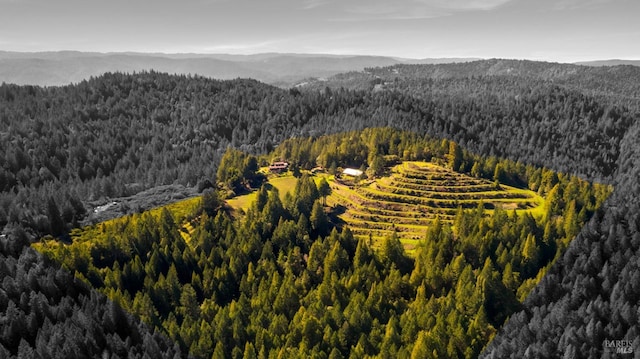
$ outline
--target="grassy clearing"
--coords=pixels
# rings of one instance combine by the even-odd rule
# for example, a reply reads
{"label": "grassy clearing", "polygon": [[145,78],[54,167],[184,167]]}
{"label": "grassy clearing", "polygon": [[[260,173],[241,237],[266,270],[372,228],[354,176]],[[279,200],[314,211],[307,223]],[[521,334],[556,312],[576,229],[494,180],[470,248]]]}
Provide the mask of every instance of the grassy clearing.
{"label": "grassy clearing", "polygon": [[[531,213],[535,216],[541,216],[544,212],[544,199],[533,191],[501,184],[498,189],[492,181],[466,175],[429,162],[405,162],[390,169],[390,175],[357,185],[344,183],[330,175],[322,173],[312,176],[317,184],[322,178],[326,179],[332,189],[332,193],[327,199],[327,206],[344,210],[337,216],[343,224],[350,227],[354,235],[372,241],[373,247],[378,247],[386,237],[395,232],[409,253],[413,252],[419,240],[423,238],[429,226],[436,217],[443,221],[451,224],[459,207],[473,210],[482,203],[486,214],[490,216],[497,207],[520,214]],[[281,199],[290,191],[294,190],[297,179],[290,174],[269,177],[268,184],[278,189]],[[228,204],[237,209],[246,210],[256,198],[255,192],[228,200]]]}
{"label": "grassy clearing", "polygon": [[254,191],[250,193],[234,197],[226,200],[227,204],[236,209],[241,209],[246,212],[251,205],[255,200],[257,196],[257,192]]}
{"label": "grassy clearing", "polygon": [[[286,193],[294,191],[296,185],[297,179],[289,174],[283,174],[285,175],[273,176],[268,180],[268,185],[269,185],[277,189],[281,200],[284,200]],[[237,196],[227,200],[227,204],[235,209],[240,209],[246,212],[255,200],[257,196],[257,192],[254,190],[253,192]]]}
{"label": "grassy clearing", "polygon": [[280,199],[283,200],[285,195],[289,192],[293,193],[296,185],[297,180],[298,179],[290,175],[283,175],[285,176],[280,176],[269,179],[269,183],[274,187],[278,189],[279,193]]}
{"label": "grassy clearing", "polygon": [[498,207],[507,210],[514,210],[519,214],[527,212],[537,216],[544,214],[544,199],[533,191],[505,185],[496,188],[493,182],[452,171],[444,167],[429,162],[405,162],[390,169],[391,175],[360,186],[351,186],[335,181],[330,182],[333,191],[327,202],[331,205],[341,205],[347,209],[338,217],[347,224],[357,236],[371,239],[377,247],[381,240],[392,233],[396,233],[408,252],[414,251],[418,239],[423,237],[432,220],[437,217],[451,224],[459,206],[472,210],[482,203],[488,216]]}

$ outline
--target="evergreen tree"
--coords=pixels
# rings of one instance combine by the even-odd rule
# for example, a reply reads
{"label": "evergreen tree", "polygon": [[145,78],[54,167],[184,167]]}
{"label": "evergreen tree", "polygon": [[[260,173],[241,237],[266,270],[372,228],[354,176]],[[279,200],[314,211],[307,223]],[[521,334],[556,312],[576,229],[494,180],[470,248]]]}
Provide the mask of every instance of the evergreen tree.
{"label": "evergreen tree", "polygon": [[313,205],[313,207],[310,216],[310,222],[312,227],[316,232],[321,234],[326,233],[329,225],[329,220],[326,214],[322,205],[319,200],[316,200]]}
{"label": "evergreen tree", "polygon": [[331,193],[331,188],[329,184],[326,179],[327,178],[323,178],[319,181],[318,186],[318,192],[320,196],[321,196],[323,200],[322,204],[326,206],[326,197],[330,195]]}
{"label": "evergreen tree", "polygon": [[58,206],[52,196],[48,198],[47,205],[47,210],[50,228],[50,232],[55,236],[62,235],[65,231],[65,225],[61,216],[59,210]]}
{"label": "evergreen tree", "polygon": [[446,157],[449,168],[455,171],[459,170],[462,162],[462,151],[458,144],[452,141],[449,141],[448,152]]}

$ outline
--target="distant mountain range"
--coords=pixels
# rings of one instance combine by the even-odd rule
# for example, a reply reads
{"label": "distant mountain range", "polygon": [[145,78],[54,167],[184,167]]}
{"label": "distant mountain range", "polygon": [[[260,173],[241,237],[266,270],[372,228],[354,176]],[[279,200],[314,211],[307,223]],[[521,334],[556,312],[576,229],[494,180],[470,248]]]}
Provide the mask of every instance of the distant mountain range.
{"label": "distant mountain range", "polygon": [[[251,78],[274,85],[286,87],[301,83],[307,79],[324,79],[337,74],[364,70],[366,68],[391,66],[401,64],[430,64],[463,63],[480,60],[476,58],[437,58],[417,59],[377,56],[312,54],[268,53],[249,55],[217,54],[177,54],[124,52],[120,53],[103,53],[70,51],[29,53],[0,51],[0,82],[28,85],[56,86],[74,83],[109,72],[119,72],[130,73],[151,70],[173,74],[194,74],[218,79]],[[600,61],[582,62],[575,64],[591,66],[640,65],[640,60],[604,60]]]}
{"label": "distant mountain range", "polygon": [[615,59],[611,59],[609,60],[590,61],[584,62],[577,62],[576,64],[580,65],[593,66],[610,66],[627,65],[640,66],[640,60],[625,60]]}
{"label": "distant mountain range", "polygon": [[121,72],[130,73],[151,70],[173,74],[194,74],[217,79],[252,78],[271,84],[282,86],[289,86],[308,78],[324,78],[340,73],[352,71],[360,71],[368,67],[388,66],[398,64],[431,64],[472,61],[476,58],[407,59],[377,56],[352,56],[317,54],[291,54],[269,53],[250,55],[208,54],[117,53],[94,53],[67,51],[55,52],[25,53],[0,51],[0,82],[49,86],[76,83],[94,76],[99,76],[106,72]]}

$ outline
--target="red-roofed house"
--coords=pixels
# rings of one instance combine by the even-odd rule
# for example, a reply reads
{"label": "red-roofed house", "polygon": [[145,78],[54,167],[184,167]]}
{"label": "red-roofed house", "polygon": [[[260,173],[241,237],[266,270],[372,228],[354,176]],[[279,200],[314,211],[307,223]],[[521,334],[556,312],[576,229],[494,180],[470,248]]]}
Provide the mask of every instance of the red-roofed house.
{"label": "red-roofed house", "polygon": [[273,173],[281,173],[288,170],[289,165],[287,162],[281,161],[280,162],[276,162],[272,163],[269,167],[269,171]]}

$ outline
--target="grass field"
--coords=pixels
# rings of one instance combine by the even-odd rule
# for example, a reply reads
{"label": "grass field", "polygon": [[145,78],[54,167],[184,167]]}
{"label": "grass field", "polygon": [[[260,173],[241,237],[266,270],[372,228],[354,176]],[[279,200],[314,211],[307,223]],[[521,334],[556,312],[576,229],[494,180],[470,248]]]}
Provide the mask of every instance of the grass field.
{"label": "grass field", "polygon": [[[390,175],[370,181],[364,181],[357,184],[336,180],[333,175],[319,174],[313,176],[317,183],[322,177],[327,179],[332,189],[332,193],[327,199],[327,205],[337,210],[339,220],[349,227],[356,236],[374,240],[374,247],[385,237],[395,232],[410,253],[418,241],[424,236],[429,225],[437,217],[445,222],[452,223],[458,208],[474,209],[482,205],[489,216],[497,207],[521,214],[527,212],[539,218],[544,212],[544,198],[532,191],[501,184],[498,188],[492,181],[472,177],[429,162],[405,162],[390,169]],[[278,189],[281,197],[295,188],[296,179],[291,176],[283,175],[269,179],[269,184]],[[227,202],[233,207],[247,210],[255,198],[256,193],[235,197]]]}
{"label": "grass field", "polygon": [[543,211],[544,199],[536,193],[530,190],[501,185],[497,189],[493,182],[484,179],[474,178],[431,163],[423,162],[405,162],[391,169],[391,175],[360,185],[348,185],[334,180],[330,182],[333,191],[328,200],[328,205],[344,207],[344,212],[338,217],[347,224],[357,236],[372,238],[375,244],[395,231],[409,252],[415,245],[417,240],[423,237],[430,223],[438,216],[442,221],[451,223],[459,207],[472,210],[482,204],[488,216],[498,207],[508,210],[514,210],[518,213],[529,212],[538,217]]}
{"label": "grass field", "polygon": [[[278,189],[280,199],[283,200],[287,192],[292,192],[295,188],[296,183],[297,179],[290,175],[280,175],[280,176],[269,178],[268,184]],[[227,203],[232,207],[236,209],[241,209],[244,211],[246,211],[256,199],[257,193],[258,192],[254,191],[253,192],[239,196],[237,196],[227,200]]]}

